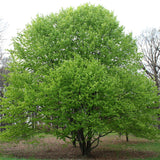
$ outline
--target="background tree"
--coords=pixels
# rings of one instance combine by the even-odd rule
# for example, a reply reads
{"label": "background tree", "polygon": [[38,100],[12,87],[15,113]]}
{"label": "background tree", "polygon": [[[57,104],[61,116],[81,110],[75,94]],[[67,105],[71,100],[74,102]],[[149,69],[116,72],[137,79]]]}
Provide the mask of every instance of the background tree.
{"label": "background tree", "polygon": [[[6,82],[4,78],[5,77],[3,76],[8,74],[8,70],[6,68],[8,60],[8,58],[9,57],[5,56],[5,52],[3,48],[3,42],[5,41],[4,36],[4,34],[6,30],[7,26],[5,22],[1,19],[0,20],[0,97],[3,97],[3,94],[5,83]],[[4,124],[2,123],[0,123],[0,126],[4,126]],[[0,119],[3,115],[0,114]],[[1,132],[3,129],[0,129]]]}
{"label": "background tree", "polygon": [[9,59],[8,56],[7,57],[3,48],[3,42],[5,41],[4,36],[5,30],[6,32],[7,25],[1,18],[0,20],[0,96],[3,96],[3,92],[2,92],[4,87],[5,79],[4,81],[3,75],[6,75],[8,71],[6,70],[8,59]]}
{"label": "background tree", "polygon": [[[5,115],[1,121],[8,124],[5,131],[0,135],[11,140],[29,137],[40,132],[46,132],[54,134],[58,137],[64,139],[68,136],[72,141],[77,140],[83,155],[89,154],[91,150],[98,145],[100,137],[112,131],[118,132],[126,127],[130,128],[130,124],[133,124],[135,118],[137,119],[135,127],[142,127],[142,131],[135,131],[138,135],[144,137],[144,133],[150,137],[155,137],[158,132],[155,127],[157,124],[155,110],[149,109],[156,105],[155,102],[159,98],[153,82],[147,79],[142,75],[137,73],[137,62],[139,58],[136,52],[137,48],[131,34],[126,35],[113,14],[101,6],[90,5],[86,4],[75,9],[71,8],[62,11],[58,14],[52,14],[48,16],[38,16],[14,39],[14,49],[10,51],[12,58],[9,68],[10,73],[6,81],[10,84],[1,103],[2,107],[2,113]],[[136,84],[134,90],[132,87],[132,92],[126,88],[131,87],[132,75]],[[128,81],[124,79],[128,77],[131,77]],[[147,122],[145,122],[146,116],[148,116]],[[127,75],[123,79],[123,74]],[[132,133],[133,129],[128,129]],[[133,97],[137,95],[137,99]],[[128,124],[123,124],[128,121]],[[145,100],[141,100],[145,97]]]}
{"label": "background tree", "polygon": [[[155,29],[157,28],[153,28],[145,31],[139,36],[138,41],[138,45],[139,51],[143,53],[143,57],[141,63],[143,69],[147,75],[149,77],[154,81],[156,82],[156,87],[157,85],[158,90],[160,90],[160,30]],[[160,130],[160,125],[159,128]],[[160,112],[159,113],[160,115]],[[160,121],[160,118],[159,119]]]}
{"label": "background tree", "polygon": [[143,58],[141,64],[143,65],[143,69],[149,77],[155,81],[156,83],[157,88],[159,89],[160,85],[160,31],[154,28],[145,31],[139,36],[138,41],[138,45],[139,51],[143,53]]}

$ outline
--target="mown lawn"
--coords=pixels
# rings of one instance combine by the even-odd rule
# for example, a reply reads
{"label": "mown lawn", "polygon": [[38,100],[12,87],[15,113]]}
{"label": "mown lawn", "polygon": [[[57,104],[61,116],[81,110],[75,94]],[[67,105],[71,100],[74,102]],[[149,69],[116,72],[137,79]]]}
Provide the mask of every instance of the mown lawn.
{"label": "mown lawn", "polygon": [[[61,140],[57,140],[55,137],[49,136],[48,135],[44,137],[35,137],[34,139],[27,141],[22,141],[18,144],[14,143],[10,143],[0,142],[0,160],[25,160],[50,159],[62,159],[67,160],[72,159],[76,159],[80,160],[87,159],[82,157],[78,146],[75,149],[70,142],[65,142]],[[99,146],[99,147],[92,151],[92,153],[89,159],[95,159],[120,160],[124,159],[133,160],[143,160],[141,159],[148,160],[160,160],[160,141],[149,141],[145,139],[137,138],[133,136],[129,136],[129,142],[126,142],[124,136],[120,137],[116,135],[108,135],[110,136],[103,137]]]}

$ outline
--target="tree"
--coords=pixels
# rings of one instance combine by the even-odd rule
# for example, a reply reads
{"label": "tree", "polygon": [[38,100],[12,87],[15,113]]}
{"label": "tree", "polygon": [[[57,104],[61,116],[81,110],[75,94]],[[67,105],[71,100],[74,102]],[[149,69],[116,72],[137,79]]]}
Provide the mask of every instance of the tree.
{"label": "tree", "polygon": [[4,27],[2,19],[0,19],[0,54],[2,54],[2,43],[3,39],[2,36],[3,38]]}
{"label": "tree", "polygon": [[159,88],[160,86],[160,79],[159,75],[160,71],[160,64],[159,66],[160,58],[160,31],[154,28],[153,29],[147,30],[142,33],[139,37],[138,39],[138,43],[139,51],[143,53],[143,58],[141,63],[143,67],[143,69],[149,77],[155,81],[156,83],[157,88]]}
{"label": "tree", "polygon": [[5,52],[3,50],[4,34],[7,27],[7,24],[2,21],[4,20],[0,19],[0,96],[3,96],[2,89],[3,91],[5,81],[3,75],[6,75],[8,71],[6,70],[8,59],[8,57],[5,57]]}
{"label": "tree", "polygon": [[[87,4],[79,7],[75,10],[71,8],[63,10],[58,14],[52,14],[49,16],[38,16],[32,23],[27,25],[23,32],[19,33],[17,37],[14,41],[14,49],[9,52],[12,54],[12,62],[9,67],[10,72],[7,81],[9,85],[1,102],[2,108],[1,112],[5,115],[1,121],[8,124],[5,126],[6,130],[0,135],[10,140],[16,139],[26,138],[41,132],[51,133],[62,139],[68,138],[79,143],[82,154],[87,156],[91,150],[98,146],[100,137],[104,136],[113,131],[118,132],[127,128],[130,133],[135,133],[140,136],[148,135],[148,138],[156,136],[158,132],[155,126],[157,125],[156,110],[151,110],[152,107],[158,105],[158,95],[153,82],[145,78],[142,73],[137,73],[137,61],[140,59],[136,53],[136,44],[131,34],[125,35],[123,28],[119,24],[113,14],[101,6],[95,6]],[[131,92],[128,88],[132,88]],[[134,89],[131,84],[134,84]],[[136,124],[131,126],[130,124]]]}
{"label": "tree", "polygon": [[[152,29],[144,31],[139,37],[138,39],[138,43],[139,51],[143,53],[143,58],[141,62],[142,67],[145,72],[149,78],[150,78],[154,81],[155,81],[157,87],[159,91],[160,89],[160,31],[154,28],[152,28]],[[159,128],[160,130],[160,126],[159,124]],[[159,114],[160,116],[160,111]],[[160,121],[160,118],[159,119]]]}
{"label": "tree", "polygon": [[7,27],[7,24],[2,20],[4,19],[0,19],[0,53],[1,65],[5,66],[4,65],[6,64],[4,58],[3,57],[4,53],[3,48],[3,43],[5,39],[4,38],[4,34]]}
{"label": "tree", "polygon": [[[4,75],[7,75],[8,71],[6,69],[8,59],[9,58],[5,57],[5,54],[3,50],[3,44],[4,40],[3,36],[4,38],[4,33],[7,27],[7,25],[2,21],[4,20],[0,19],[0,97],[3,97],[3,92],[4,88],[5,84],[4,86],[5,82]],[[0,126],[2,126],[5,124],[1,123],[0,122]],[[0,114],[0,119],[3,115]],[[3,129],[0,129],[1,132]]]}

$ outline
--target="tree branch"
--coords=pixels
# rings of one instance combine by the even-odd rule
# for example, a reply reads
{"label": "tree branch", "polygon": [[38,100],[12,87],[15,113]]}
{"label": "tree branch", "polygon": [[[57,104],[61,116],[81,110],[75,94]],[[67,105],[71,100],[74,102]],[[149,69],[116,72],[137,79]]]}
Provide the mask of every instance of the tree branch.
{"label": "tree branch", "polygon": [[143,64],[141,63],[139,64],[143,67],[142,68],[146,73],[148,75],[152,78],[150,79],[154,79],[153,74],[147,70]]}
{"label": "tree branch", "polygon": [[99,144],[99,140],[100,138],[105,136],[109,134],[110,133],[112,133],[112,131],[110,131],[102,135],[101,134],[96,138],[92,141],[91,145],[93,145],[97,140],[97,144],[95,146],[91,147],[91,150],[95,149]]}

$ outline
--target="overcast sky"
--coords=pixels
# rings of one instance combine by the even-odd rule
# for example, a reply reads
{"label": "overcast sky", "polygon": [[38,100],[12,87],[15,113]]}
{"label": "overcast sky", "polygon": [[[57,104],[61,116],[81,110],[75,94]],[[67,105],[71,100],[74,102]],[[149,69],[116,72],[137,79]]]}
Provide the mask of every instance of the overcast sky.
{"label": "overcast sky", "polygon": [[156,28],[160,28],[160,1],[158,0],[0,0],[0,16],[4,21],[8,23],[8,28],[5,35],[7,40],[5,44],[6,49],[11,42],[10,41],[11,37],[16,36],[17,31],[18,31],[22,30],[25,26],[25,24],[29,23],[33,17],[34,19],[37,14],[42,14],[46,15],[52,13],[58,12],[61,8],[66,8],[71,6],[75,8],[80,5],[89,2],[92,4],[98,5],[99,4],[111,11],[114,11],[114,13],[121,25],[125,27],[125,33],[132,32],[134,36],[135,36],[139,35],[141,31],[147,29],[145,28],[150,28],[154,27]]}

